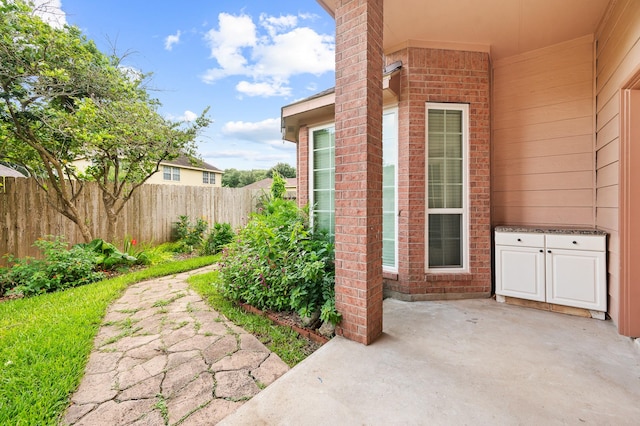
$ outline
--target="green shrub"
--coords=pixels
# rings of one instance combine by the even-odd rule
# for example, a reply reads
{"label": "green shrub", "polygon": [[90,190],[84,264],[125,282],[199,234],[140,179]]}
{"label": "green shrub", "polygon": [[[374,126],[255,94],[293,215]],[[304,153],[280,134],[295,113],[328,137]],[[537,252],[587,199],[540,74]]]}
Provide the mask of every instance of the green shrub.
{"label": "green shrub", "polygon": [[178,244],[174,242],[170,243],[164,243],[156,246],[146,245],[145,246],[142,253],[138,255],[138,261],[145,265],[156,265],[169,262],[175,260],[174,255],[178,248]]}
{"label": "green shrub", "polygon": [[225,248],[221,269],[222,284],[220,290],[226,297],[236,301],[246,302],[258,308],[279,311],[294,310],[304,317],[310,316],[314,312],[320,310],[323,319],[335,323],[339,322],[340,316],[335,310],[334,283],[335,279],[333,243],[329,236],[322,232],[314,232],[310,229],[307,213],[296,206],[294,202],[275,197],[266,202],[264,209],[258,213],[252,215],[247,225],[239,231],[238,238]]}
{"label": "green shrub", "polygon": [[273,179],[271,187],[271,195],[273,199],[279,198],[283,198],[286,193],[286,181],[277,171],[273,171]]}
{"label": "green shrub", "polygon": [[202,250],[202,255],[211,255],[219,253],[223,247],[233,241],[235,234],[230,224],[228,223],[215,223],[203,245]]}
{"label": "green shrub", "polygon": [[120,251],[112,244],[98,238],[88,243],[83,243],[77,244],[73,247],[80,247],[94,254],[94,262],[97,267],[103,270],[111,270],[121,266],[129,266],[138,262],[137,258],[126,253]]}
{"label": "green shrub", "polygon": [[190,253],[200,248],[203,242],[203,236],[208,227],[208,222],[203,219],[198,218],[195,224],[191,223],[189,217],[185,215],[181,215],[178,222],[176,222],[175,234],[180,245],[178,250],[181,252]]}
{"label": "green shrub", "polygon": [[50,292],[98,281],[105,276],[101,273],[95,271],[95,256],[92,251],[77,245],[69,249],[67,244],[63,237],[49,237],[37,241],[34,245],[42,251],[45,258],[41,260],[28,257],[21,259],[16,259],[12,257],[7,257],[11,266],[0,273],[0,288],[11,289],[11,293],[29,296]]}
{"label": "green shrub", "polygon": [[123,252],[132,257],[136,259],[135,263],[141,265],[152,265],[152,260],[148,254],[149,250],[153,247],[149,244],[141,244],[139,245],[138,241],[134,238],[128,236],[124,238],[123,247]]}
{"label": "green shrub", "polygon": [[[8,273],[9,269],[4,267],[0,267],[0,296],[3,296],[6,292],[6,291],[10,289],[8,285],[8,281],[4,280],[5,275]],[[10,263],[11,261],[11,257],[7,256],[4,257],[7,258]]]}

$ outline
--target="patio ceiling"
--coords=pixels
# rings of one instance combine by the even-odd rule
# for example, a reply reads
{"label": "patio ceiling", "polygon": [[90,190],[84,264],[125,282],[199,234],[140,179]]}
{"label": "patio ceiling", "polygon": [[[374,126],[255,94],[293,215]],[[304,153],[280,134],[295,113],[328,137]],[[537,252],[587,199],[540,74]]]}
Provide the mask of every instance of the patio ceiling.
{"label": "patio ceiling", "polygon": [[[606,10],[610,0],[384,0],[385,23],[384,32],[384,48],[386,52],[393,52],[406,45],[486,51],[491,53],[493,59],[504,58],[594,33]],[[336,0],[317,0],[330,14],[334,15]]]}

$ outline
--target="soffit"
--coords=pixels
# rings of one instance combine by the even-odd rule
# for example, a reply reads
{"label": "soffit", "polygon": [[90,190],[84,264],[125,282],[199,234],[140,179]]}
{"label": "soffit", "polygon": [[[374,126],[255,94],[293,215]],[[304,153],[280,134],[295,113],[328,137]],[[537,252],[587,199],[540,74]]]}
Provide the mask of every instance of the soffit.
{"label": "soffit", "polygon": [[[594,33],[606,10],[609,0],[384,0],[384,49],[388,54],[406,45],[430,44],[435,47],[468,47],[474,50],[490,51],[493,59],[499,59],[541,48]],[[336,0],[317,0],[332,16],[335,9]]]}

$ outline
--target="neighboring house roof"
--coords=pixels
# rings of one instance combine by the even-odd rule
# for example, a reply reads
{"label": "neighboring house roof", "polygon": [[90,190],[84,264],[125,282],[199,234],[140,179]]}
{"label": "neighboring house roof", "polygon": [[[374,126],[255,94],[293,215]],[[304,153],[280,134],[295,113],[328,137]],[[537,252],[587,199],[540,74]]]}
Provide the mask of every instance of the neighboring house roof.
{"label": "neighboring house roof", "polygon": [[[266,178],[261,180],[245,186],[244,188],[253,189],[269,189],[273,181],[273,178]],[[297,188],[297,178],[285,178],[286,181],[285,188],[294,190],[293,189]]]}
{"label": "neighboring house roof", "polygon": [[10,177],[25,178],[26,176],[19,172],[13,169],[8,167],[1,164],[0,165],[0,176],[6,177]]}
{"label": "neighboring house roof", "polygon": [[207,171],[211,171],[219,173],[224,173],[223,171],[201,160],[197,159],[193,161],[185,156],[181,156],[175,159],[162,161],[161,164],[166,165],[171,165],[176,166],[184,168]]}

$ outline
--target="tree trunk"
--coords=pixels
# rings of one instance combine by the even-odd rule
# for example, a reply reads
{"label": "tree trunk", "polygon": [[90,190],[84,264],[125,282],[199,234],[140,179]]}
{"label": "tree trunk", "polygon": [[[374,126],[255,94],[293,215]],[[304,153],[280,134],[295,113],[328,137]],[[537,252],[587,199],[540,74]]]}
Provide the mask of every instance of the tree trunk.
{"label": "tree trunk", "polygon": [[91,228],[86,224],[84,218],[74,204],[74,200],[65,198],[65,194],[57,185],[56,181],[49,179],[48,181],[53,190],[47,189],[47,185],[35,180],[39,187],[45,192],[47,201],[54,209],[74,223],[78,228],[85,242],[91,242],[94,238]]}
{"label": "tree trunk", "polygon": [[113,206],[106,205],[107,203],[105,201],[105,207],[107,219],[107,231],[106,240],[112,244],[116,241],[116,237],[117,227],[119,217],[113,210]]}
{"label": "tree trunk", "polygon": [[78,222],[74,221],[79,228],[85,242],[88,243],[94,239],[92,233],[90,229],[87,225],[82,222]]}
{"label": "tree trunk", "polygon": [[53,207],[64,216],[76,224],[76,225],[80,231],[85,242],[89,242],[93,240],[93,234],[90,227],[86,225],[82,218],[78,214],[77,210],[73,209],[66,209],[58,207],[55,203],[50,200],[48,200]]}

